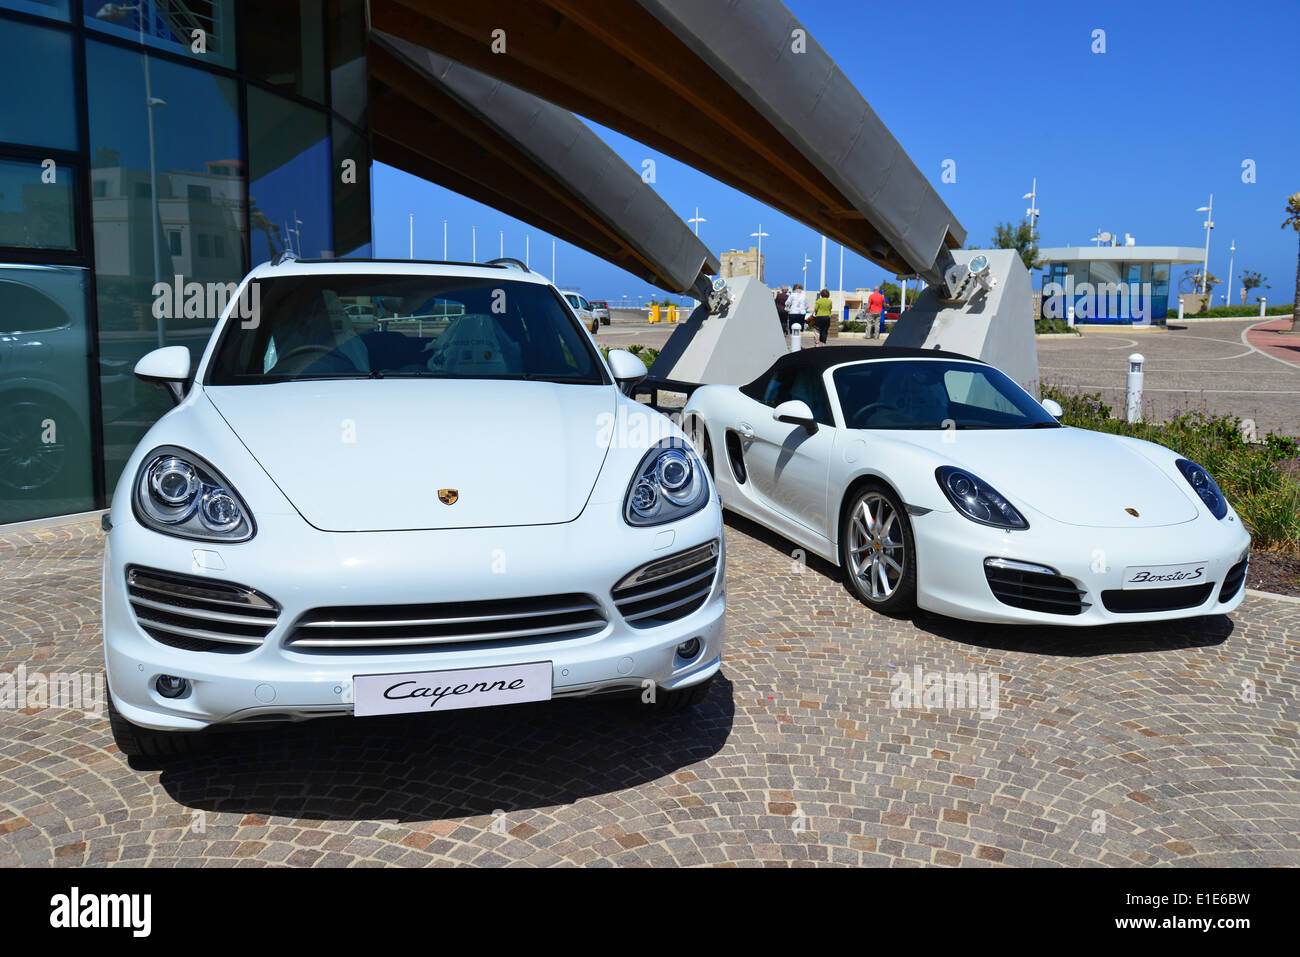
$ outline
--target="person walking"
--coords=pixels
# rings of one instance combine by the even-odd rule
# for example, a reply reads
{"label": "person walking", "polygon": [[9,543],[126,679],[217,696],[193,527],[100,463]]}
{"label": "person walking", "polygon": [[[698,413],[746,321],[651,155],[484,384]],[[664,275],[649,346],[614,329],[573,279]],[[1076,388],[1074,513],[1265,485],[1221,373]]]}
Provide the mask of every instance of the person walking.
{"label": "person walking", "polygon": [[814,320],[820,345],[826,345],[832,315],[833,305],[828,289],[821,289],[814,305]]}
{"label": "person walking", "polygon": [[802,327],[806,327],[806,321],[808,310],[807,299],[801,283],[795,283],[786,303],[786,307],[788,315],[788,325],[792,332],[794,324],[798,324]]}
{"label": "person walking", "polygon": [[789,331],[789,315],[787,309],[787,302],[790,295],[789,287],[782,284],[775,297],[775,303],[782,330],[782,335],[788,335]]}
{"label": "person walking", "polygon": [[867,331],[871,339],[876,339],[883,331],[883,313],[886,301],[879,286],[875,286],[867,301],[867,310],[868,316]]}

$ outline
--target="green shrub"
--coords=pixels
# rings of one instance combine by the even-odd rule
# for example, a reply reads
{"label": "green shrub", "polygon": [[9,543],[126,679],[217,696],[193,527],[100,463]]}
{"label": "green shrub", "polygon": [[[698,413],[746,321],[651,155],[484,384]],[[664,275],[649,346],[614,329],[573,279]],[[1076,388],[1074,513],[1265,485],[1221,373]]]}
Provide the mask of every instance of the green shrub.
{"label": "green shrub", "polygon": [[1057,401],[1063,408],[1062,422],[1068,425],[1141,439],[1165,446],[1207,468],[1253,535],[1254,547],[1300,553],[1300,484],[1293,470],[1300,444],[1296,439],[1268,432],[1257,442],[1238,416],[1213,415],[1201,410],[1190,410],[1163,422],[1130,423],[1112,416],[1112,408],[1104,403],[1099,393],[1072,393],[1046,383],[1041,396]]}
{"label": "green shrub", "polygon": [[1082,331],[1075,327],[1070,326],[1067,320],[1050,318],[1041,318],[1036,320],[1035,327],[1036,334],[1067,334],[1082,335]]}

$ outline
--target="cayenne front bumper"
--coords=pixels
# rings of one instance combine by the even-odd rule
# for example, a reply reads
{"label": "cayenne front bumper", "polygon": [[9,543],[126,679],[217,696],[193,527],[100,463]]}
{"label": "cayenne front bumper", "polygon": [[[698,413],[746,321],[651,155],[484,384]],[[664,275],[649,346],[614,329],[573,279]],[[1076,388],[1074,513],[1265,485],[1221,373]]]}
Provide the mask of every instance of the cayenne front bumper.
{"label": "cayenne front bumper", "polygon": [[[168,537],[139,526],[129,515],[109,532],[104,561],[104,647],[109,686],[117,710],[131,723],[158,730],[198,730],[213,724],[300,719],[352,713],[353,676],[467,669],[543,661],[553,664],[552,697],[581,696],[655,683],[660,690],[686,687],[707,679],[720,668],[725,597],[721,512],[713,505],[668,527],[632,528],[586,516],[562,525],[457,530],[333,533],[311,529],[296,514],[260,515],[257,537],[241,545],[221,546]],[[433,645],[323,648],[294,643],[300,625],[322,609],[358,611],[358,619],[385,618],[395,609],[433,603],[479,608],[530,596],[582,596],[601,624],[570,634],[518,635],[503,639]],[[131,568],[245,586],[274,601],[273,624],[260,641],[230,646],[142,627],[141,610],[195,633],[193,621],[140,605],[141,590],[128,591],[127,578]],[[704,596],[676,620],[642,619],[634,623],[626,600],[621,611],[611,591],[637,567],[717,541],[716,570],[691,586]],[[189,690],[177,699],[161,696],[155,684],[161,674],[186,678]],[[702,647],[689,661],[678,655],[678,645],[698,637]],[[218,624],[244,634],[250,628]]]}

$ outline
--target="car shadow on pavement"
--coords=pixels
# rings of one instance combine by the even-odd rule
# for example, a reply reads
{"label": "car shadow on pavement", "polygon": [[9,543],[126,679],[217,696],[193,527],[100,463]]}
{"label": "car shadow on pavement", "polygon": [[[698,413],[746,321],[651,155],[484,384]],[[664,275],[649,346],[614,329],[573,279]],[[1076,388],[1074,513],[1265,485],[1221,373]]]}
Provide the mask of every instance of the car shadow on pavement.
{"label": "car shadow on pavement", "polygon": [[1077,627],[993,624],[963,621],[924,611],[918,611],[911,616],[911,621],[918,629],[944,639],[987,649],[1069,657],[1092,657],[1122,654],[1157,652],[1216,646],[1225,642],[1234,631],[1234,624],[1226,614],[1169,621]]}
{"label": "car shadow on pavement", "polygon": [[657,717],[634,700],[567,700],[435,714],[369,718],[327,718],[296,724],[276,724],[212,735],[203,749],[188,757],[154,762],[131,759],[134,769],[161,768],[160,784],[177,804],[213,812],[255,813],[309,820],[391,820],[406,822],[468,817],[571,803],[579,799],[629,789],[708,759],[725,745],[734,719],[733,684],[719,673],[705,701],[693,708]]}

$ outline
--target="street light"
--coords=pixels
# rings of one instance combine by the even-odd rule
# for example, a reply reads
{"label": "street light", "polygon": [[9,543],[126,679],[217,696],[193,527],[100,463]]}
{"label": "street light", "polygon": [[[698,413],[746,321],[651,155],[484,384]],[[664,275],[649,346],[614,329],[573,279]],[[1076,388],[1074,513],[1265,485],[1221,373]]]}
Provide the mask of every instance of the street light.
{"label": "street light", "polygon": [[[144,73],[148,130],[150,171],[151,220],[154,289],[160,281],[160,254],[159,235],[161,227],[157,182],[154,109],[166,105],[165,101],[152,95],[150,62],[145,45],[144,21],[145,13],[144,4],[126,5],[107,3],[98,10],[95,18],[109,22],[120,22],[129,12],[137,13],[138,34]],[[157,339],[159,347],[166,345],[165,320],[160,316],[157,320]]]}
{"label": "street light", "polygon": [[447,262],[448,256],[448,220],[444,217],[444,251],[443,260]]}
{"label": "street light", "polygon": [[802,285],[805,290],[807,289],[807,272],[808,264],[813,260],[805,254],[803,260],[803,271],[802,269],[803,278]]}
{"label": "street light", "polygon": [[763,280],[762,271],[762,239],[770,234],[763,231],[761,223],[759,223],[757,232],[750,234],[751,238],[756,236],[758,240],[757,248],[756,271],[756,276],[761,283]]}
{"label": "street light", "polygon": [[695,234],[698,238],[699,232],[699,224],[708,220],[699,215],[699,207],[697,206],[695,210],[695,216],[687,221],[694,225]]}
{"label": "street light", "polygon": [[1235,256],[1235,239],[1232,239],[1230,247],[1230,264],[1228,274],[1227,287],[1227,291],[1225,295],[1225,303],[1231,305],[1231,296],[1233,272],[1233,267]]}
{"label": "street light", "polygon": [[1208,207],[1198,207],[1196,211],[1208,213],[1203,227],[1206,231],[1205,250],[1203,268],[1201,278],[1201,294],[1205,295],[1207,291],[1208,267],[1208,258],[1210,238],[1210,231],[1215,227],[1212,220],[1213,194],[1211,194]]}
{"label": "street light", "polygon": [[1036,220],[1039,214],[1039,210],[1036,206],[1036,177],[1033,180],[1031,192],[1023,196],[1022,198],[1030,201],[1030,206],[1026,211],[1026,215],[1030,217],[1031,234],[1036,223]]}

